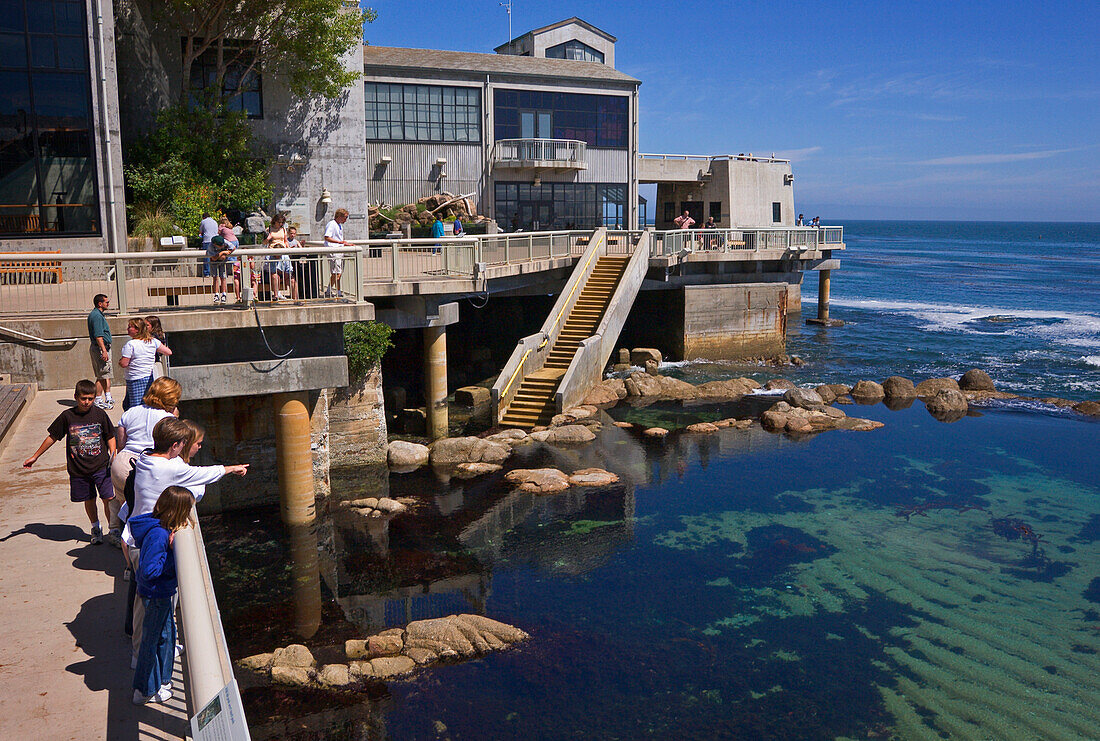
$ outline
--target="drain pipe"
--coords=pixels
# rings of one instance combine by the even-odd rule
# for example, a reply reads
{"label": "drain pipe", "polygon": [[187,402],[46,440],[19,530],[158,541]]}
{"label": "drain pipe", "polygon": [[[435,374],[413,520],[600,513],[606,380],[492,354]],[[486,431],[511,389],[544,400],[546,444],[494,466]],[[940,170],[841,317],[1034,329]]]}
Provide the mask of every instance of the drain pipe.
{"label": "drain pipe", "polygon": [[100,123],[102,134],[102,142],[106,199],[106,220],[108,227],[107,236],[108,252],[119,252],[117,243],[113,165],[111,153],[112,140],[107,109],[107,76],[105,59],[106,47],[103,28],[104,24],[102,5],[103,0],[93,0],[93,7],[96,17],[96,40],[98,48],[98,84]]}

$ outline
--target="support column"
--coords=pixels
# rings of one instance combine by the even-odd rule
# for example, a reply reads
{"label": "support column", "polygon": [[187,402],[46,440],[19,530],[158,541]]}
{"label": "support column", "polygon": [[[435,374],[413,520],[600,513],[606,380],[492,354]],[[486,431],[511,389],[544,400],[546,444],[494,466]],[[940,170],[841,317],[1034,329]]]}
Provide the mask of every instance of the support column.
{"label": "support column", "polygon": [[315,500],[311,445],[311,427],[307,404],[308,396],[306,392],[276,394],[273,400],[275,407],[275,423],[276,453],[280,498],[280,510],[282,521],[289,525],[308,525],[315,520]]}
{"label": "support column", "polygon": [[315,635],[321,623],[322,610],[317,533],[314,524],[288,526],[290,538],[290,550],[295,631],[303,638],[308,639]]}
{"label": "support column", "polygon": [[448,432],[447,381],[446,326],[430,326],[423,329],[424,345],[424,371],[428,429],[430,437],[434,440],[447,437]]}
{"label": "support column", "polygon": [[819,270],[819,277],[818,304],[818,320],[822,322],[827,322],[829,318],[830,286],[831,278],[831,270]]}

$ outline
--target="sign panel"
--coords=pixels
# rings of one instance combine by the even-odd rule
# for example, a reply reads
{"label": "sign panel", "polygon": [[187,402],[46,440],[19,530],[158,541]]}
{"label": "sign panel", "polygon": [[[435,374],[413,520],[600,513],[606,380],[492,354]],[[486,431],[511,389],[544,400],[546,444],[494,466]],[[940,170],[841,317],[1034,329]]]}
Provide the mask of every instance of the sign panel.
{"label": "sign panel", "polygon": [[251,741],[236,680],[234,678],[203,708],[191,719],[191,734],[194,741]]}

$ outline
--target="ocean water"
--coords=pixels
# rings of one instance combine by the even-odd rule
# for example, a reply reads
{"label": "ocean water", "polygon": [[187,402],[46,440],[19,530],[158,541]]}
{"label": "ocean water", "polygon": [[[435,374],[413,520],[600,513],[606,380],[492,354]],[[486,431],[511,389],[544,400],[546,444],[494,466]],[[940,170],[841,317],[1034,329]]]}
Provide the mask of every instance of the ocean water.
{"label": "ocean water", "polygon": [[[825,330],[790,321],[788,349],[811,363],[793,376],[797,379],[852,383],[861,378],[880,381],[893,374],[916,378],[957,375],[974,366],[988,371],[1003,390],[1030,395],[1082,399],[1100,398],[1100,224],[948,222],[845,222],[846,250],[840,254],[842,268],[832,273],[830,314],[848,323],[845,328]],[[684,376],[722,377],[739,368],[727,364],[689,363]],[[803,284],[803,318],[816,316],[817,279],[810,273]]]}
{"label": "ocean water", "polygon": [[[424,618],[472,611],[524,628],[532,638],[514,649],[345,692],[279,688],[246,682],[243,696],[254,739],[1100,739],[1100,438],[1100,421],[1073,413],[1013,403],[990,404],[953,423],[936,422],[918,401],[904,410],[846,404],[844,412],[885,423],[874,432],[831,432],[796,440],[753,428],[692,436],[681,427],[741,412],[737,405],[619,405],[613,418],[674,428],[659,442],[607,424],[594,442],[580,448],[520,447],[506,467],[607,468],[622,477],[618,485],[539,497],[512,491],[500,473],[464,482],[425,470],[379,478],[355,471],[333,482],[334,499],[387,495],[410,503],[412,513],[389,520],[362,517],[330,500],[313,528],[286,529],[274,508],[204,518],[203,526],[225,628],[235,659],[301,641],[322,657],[335,657],[345,640]],[[688,362],[675,370],[693,380],[753,373],[762,378],[785,373],[801,382],[947,374],[985,366],[1003,388],[1075,398],[1097,398],[1097,369],[1072,359],[1089,354],[1098,313],[1086,257],[1052,258],[1097,245],[1097,228],[1047,225],[1027,236],[1020,225],[867,224],[846,225],[849,251],[834,278],[834,313],[850,325],[825,332],[802,329],[789,344],[808,366],[783,370]],[[942,262],[971,263],[969,285]]]}

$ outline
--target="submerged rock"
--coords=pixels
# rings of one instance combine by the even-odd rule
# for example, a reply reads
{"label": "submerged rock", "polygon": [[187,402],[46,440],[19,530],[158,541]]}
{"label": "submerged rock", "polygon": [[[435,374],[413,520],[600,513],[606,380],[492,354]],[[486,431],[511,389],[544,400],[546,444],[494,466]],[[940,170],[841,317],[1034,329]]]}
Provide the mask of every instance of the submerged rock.
{"label": "submerged rock", "polygon": [[476,463],[468,463],[458,464],[455,468],[454,474],[457,478],[464,479],[470,479],[496,472],[503,468],[500,464],[478,462]]}
{"label": "submerged rock", "polygon": [[538,494],[547,494],[567,490],[570,486],[568,476],[560,470],[549,468],[541,469],[515,469],[505,474],[505,480],[516,485],[520,491]]}
{"label": "submerged rock", "polygon": [[396,656],[392,657],[372,658],[369,663],[374,677],[381,679],[400,677],[410,674],[416,669],[417,665],[411,658],[404,656]]}
{"label": "submerged rock", "polygon": [[809,434],[838,429],[854,431],[863,431],[880,428],[884,424],[871,420],[847,417],[842,410],[831,407],[825,407],[820,410],[809,410],[791,406],[785,402],[778,402],[761,415],[761,425],[769,432],[783,432],[796,435]]}
{"label": "submerged rock", "polygon": [[619,477],[615,474],[603,469],[595,468],[587,468],[575,471],[568,478],[569,484],[577,486],[605,486],[619,482]]}
{"label": "submerged rock", "polygon": [[271,668],[270,676],[272,683],[294,686],[307,686],[312,682],[313,675],[308,669],[300,667],[276,665]]}
{"label": "submerged rock", "polygon": [[[406,628],[406,649],[425,649],[436,655],[440,661],[474,657],[528,639],[529,635],[520,629],[482,616],[465,614],[412,622]],[[380,659],[372,660],[372,666]]]}
{"label": "submerged rock", "polygon": [[575,424],[570,424],[543,431],[535,432],[530,435],[533,440],[555,444],[576,444],[588,442],[595,439],[595,434],[586,426]]}
{"label": "submerged rock", "polygon": [[349,668],[346,664],[330,664],[322,667],[317,676],[318,681],[322,686],[338,688],[347,686],[353,682]]}
{"label": "submerged rock", "polygon": [[888,399],[915,399],[917,395],[915,386],[911,380],[900,376],[891,376],[884,381],[882,385],[883,392]]}
{"label": "submerged rock", "polygon": [[1073,410],[1085,415],[1094,416],[1100,416],[1100,402],[1094,401],[1085,401],[1072,406]]}
{"label": "submerged rock", "polygon": [[962,375],[958,382],[958,388],[962,390],[977,391],[994,391],[996,390],[993,380],[986,372],[979,369],[970,369]]}
{"label": "submerged rock", "polygon": [[273,653],[272,664],[272,668],[279,667],[313,668],[315,665],[314,657],[310,651],[306,646],[298,644],[292,644],[286,647],[278,649]]}
{"label": "submerged rock", "polygon": [[719,429],[718,426],[712,423],[703,422],[688,425],[684,430],[689,433],[704,434],[716,433]]}
{"label": "submerged rock", "polygon": [[664,438],[669,434],[669,430],[661,427],[652,427],[643,431],[643,435],[653,438]]}

